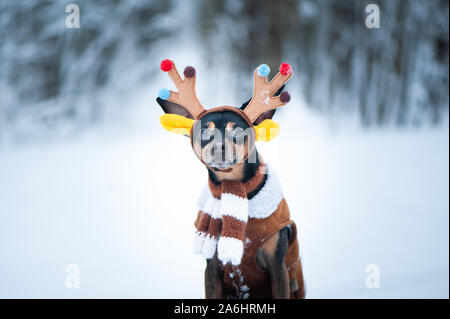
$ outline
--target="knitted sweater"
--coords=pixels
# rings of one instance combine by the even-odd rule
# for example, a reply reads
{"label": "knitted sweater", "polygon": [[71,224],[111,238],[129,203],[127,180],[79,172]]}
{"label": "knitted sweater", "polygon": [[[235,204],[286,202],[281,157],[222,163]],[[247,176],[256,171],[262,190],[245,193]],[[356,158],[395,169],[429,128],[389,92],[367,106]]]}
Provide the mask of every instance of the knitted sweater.
{"label": "knitted sweater", "polygon": [[[259,268],[256,263],[256,253],[265,242],[283,228],[289,225],[291,229],[291,236],[285,261],[291,283],[291,298],[300,298],[304,296],[302,273],[297,236],[296,225],[290,218],[288,206],[282,194],[281,187],[276,175],[268,171],[266,164],[261,164],[255,175],[247,183],[226,182],[216,185],[209,181],[198,201],[199,212],[195,223],[196,233],[194,244],[194,251],[208,259],[215,257],[219,259],[223,276],[223,286],[227,297],[238,298],[273,298],[270,280],[267,272]],[[264,183],[263,187],[255,194],[260,183]]]}

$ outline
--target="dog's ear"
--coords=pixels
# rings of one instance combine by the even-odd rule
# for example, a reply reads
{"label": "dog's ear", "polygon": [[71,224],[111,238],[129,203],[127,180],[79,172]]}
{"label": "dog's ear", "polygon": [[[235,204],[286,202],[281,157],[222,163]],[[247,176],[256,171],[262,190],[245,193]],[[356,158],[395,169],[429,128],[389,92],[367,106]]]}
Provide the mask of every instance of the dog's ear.
{"label": "dog's ear", "polygon": [[156,100],[157,102],[161,107],[164,112],[168,114],[176,114],[190,119],[194,119],[193,115],[185,108],[182,106],[173,102],[166,100],[162,99],[158,97]]}
{"label": "dog's ear", "polygon": [[[261,114],[253,123],[255,126],[261,123],[265,120],[270,119],[272,119],[276,111],[276,109],[271,109],[273,110],[270,110]],[[274,95],[275,96],[276,96],[280,95],[284,88],[286,86],[284,85],[278,89]],[[239,109],[244,110],[247,106],[251,100],[250,98],[248,101],[243,104],[242,105]]]}

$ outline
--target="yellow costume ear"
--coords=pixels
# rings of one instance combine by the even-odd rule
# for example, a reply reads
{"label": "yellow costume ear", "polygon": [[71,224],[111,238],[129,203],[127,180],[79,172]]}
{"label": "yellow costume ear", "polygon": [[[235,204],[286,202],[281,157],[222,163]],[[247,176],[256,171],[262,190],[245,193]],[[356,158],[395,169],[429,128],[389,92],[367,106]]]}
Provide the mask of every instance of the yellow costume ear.
{"label": "yellow costume ear", "polygon": [[185,135],[190,136],[190,132],[194,122],[194,120],[192,119],[187,118],[177,114],[165,114],[160,117],[160,122],[163,127],[164,128],[169,131],[172,132]]}
{"label": "yellow costume ear", "polygon": [[262,122],[259,125],[255,126],[256,136],[256,141],[269,141],[273,139],[278,136],[280,128],[278,124],[271,119],[267,119]]}

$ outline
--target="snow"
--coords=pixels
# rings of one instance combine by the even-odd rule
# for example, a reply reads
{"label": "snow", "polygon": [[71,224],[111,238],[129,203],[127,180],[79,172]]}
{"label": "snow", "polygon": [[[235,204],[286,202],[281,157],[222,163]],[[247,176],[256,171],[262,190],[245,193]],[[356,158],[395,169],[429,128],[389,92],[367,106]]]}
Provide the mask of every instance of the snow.
{"label": "snow", "polygon": [[[193,252],[194,225],[197,199],[207,178],[206,171],[191,150],[189,140],[179,135],[169,133],[159,127],[160,110],[153,104],[155,92],[147,92],[148,96],[138,96],[128,102],[140,104],[129,117],[117,117],[113,126],[106,124],[79,137],[51,142],[41,142],[26,146],[0,146],[0,298],[203,298],[204,259]],[[449,298],[449,140],[448,123],[435,129],[407,130],[396,129],[365,131],[355,128],[342,128],[337,132],[302,105],[291,104],[275,117],[281,127],[280,137],[271,142],[258,144],[258,149],[278,175],[293,218],[297,223],[308,298]],[[70,264],[78,265],[80,270],[80,288],[66,289],[66,266]],[[380,272],[380,288],[366,288],[366,266],[376,264]]]}

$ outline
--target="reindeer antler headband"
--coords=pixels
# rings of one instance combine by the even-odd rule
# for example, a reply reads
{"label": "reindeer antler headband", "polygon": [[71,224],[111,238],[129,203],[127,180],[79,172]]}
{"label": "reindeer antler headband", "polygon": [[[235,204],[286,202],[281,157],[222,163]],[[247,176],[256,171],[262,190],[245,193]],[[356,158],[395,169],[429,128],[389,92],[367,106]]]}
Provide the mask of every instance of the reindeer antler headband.
{"label": "reindeer antler headband", "polygon": [[182,79],[175,66],[173,61],[166,59],[161,62],[161,70],[167,73],[176,86],[178,92],[171,91],[166,89],[161,89],[158,95],[160,99],[166,100],[176,104],[185,110],[181,112],[184,116],[177,114],[166,114],[160,117],[162,126],[170,131],[189,135],[193,124],[195,120],[200,120],[205,114],[226,109],[235,111],[241,115],[251,127],[254,127],[257,133],[257,140],[269,140],[267,132],[262,132],[262,129],[266,130],[275,128],[278,129],[278,124],[270,120],[266,120],[258,125],[253,125],[259,116],[265,112],[275,109],[284,105],[289,102],[290,96],[288,92],[283,92],[278,96],[273,96],[293,75],[292,69],[290,65],[286,63],[281,64],[278,72],[270,82],[266,81],[270,71],[269,67],[265,64],[260,65],[254,72],[254,90],[251,100],[243,111],[237,108],[229,107],[217,107],[207,111],[202,105],[198,99],[195,92],[196,70],[191,66],[187,66],[184,70],[184,79]]}

